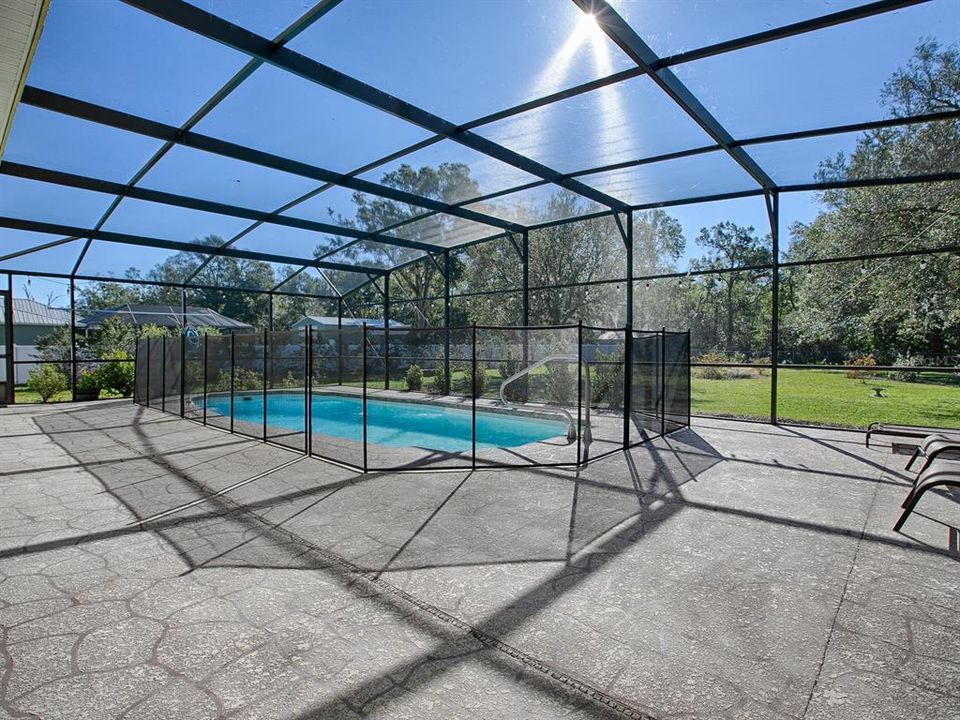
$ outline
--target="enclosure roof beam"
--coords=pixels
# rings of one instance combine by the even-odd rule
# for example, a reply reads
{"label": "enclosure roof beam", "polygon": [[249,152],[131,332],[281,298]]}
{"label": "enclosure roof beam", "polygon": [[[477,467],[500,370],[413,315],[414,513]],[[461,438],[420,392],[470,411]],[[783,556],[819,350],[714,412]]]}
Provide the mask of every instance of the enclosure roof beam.
{"label": "enclosure roof beam", "polygon": [[86,229],[58,224],[8,217],[0,217],[0,227],[36,232],[83,237],[113,243],[170,250],[201,255],[211,255],[284,264],[303,265],[334,270],[380,275],[388,272],[381,269],[331,263],[318,260],[238,249],[230,247],[201,245],[194,243],[99,230]]}
{"label": "enclosure roof beam", "polygon": [[302,293],[283,292],[254,288],[246,288],[231,286],[196,284],[192,284],[185,286],[180,282],[158,281],[141,278],[122,278],[93,274],[75,274],[40,271],[20,270],[3,270],[3,273],[15,276],[44,278],[71,279],[83,282],[94,282],[124,284],[182,289],[217,291],[247,293],[262,295],[272,294],[285,296],[304,297],[315,299],[334,300],[339,298],[331,296]]}
{"label": "enclosure roof beam", "polygon": [[140,187],[43,168],[0,160],[0,174],[43,182],[181,207],[230,216],[249,219],[264,223],[278,225],[355,238],[371,239],[386,244],[421,250],[434,250],[434,246],[423,243],[369,233],[359,230],[290,216],[278,215],[267,212]]}
{"label": "enclosure roof beam", "polygon": [[128,131],[261,166],[409,204],[423,207],[503,229],[521,230],[521,225],[414,194],[294,160],[155,121],[28,85],[24,90],[21,101],[29,105]]}
{"label": "enclosure roof beam", "polygon": [[[381,110],[558,185],[608,207],[627,210],[625,203],[572,179],[567,178],[558,172],[440,117],[285,47],[276,47],[267,39],[180,0],[123,0],[128,4],[207,38],[213,40],[303,78]],[[521,228],[503,228],[518,231]]]}
{"label": "enclosure roof beam", "polygon": [[605,0],[572,0],[584,12],[593,15],[602,29],[638,66],[646,71],[650,78],[752,177],[764,189],[775,189],[776,184],[758,164],[742,149],[733,145],[734,139],[729,133],[668,67],[657,68],[661,60],[656,54]]}

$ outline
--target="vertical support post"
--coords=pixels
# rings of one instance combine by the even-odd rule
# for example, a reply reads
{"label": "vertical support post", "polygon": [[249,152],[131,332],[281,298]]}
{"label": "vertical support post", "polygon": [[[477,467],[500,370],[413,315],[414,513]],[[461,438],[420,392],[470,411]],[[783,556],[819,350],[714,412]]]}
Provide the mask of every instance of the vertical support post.
{"label": "vertical support post", "polygon": [[268,330],[273,333],[274,327],[274,295],[272,291],[268,295]]}
{"label": "vertical support post", "polygon": [[661,436],[665,435],[665,425],[666,407],[665,403],[666,397],[666,330],[663,326],[660,335],[660,397],[659,401],[661,421]]}
{"label": "vertical support post", "polygon": [[450,395],[450,390],[451,380],[450,376],[451,368],[450,356],[451,350],[451,328],[452,311],[450,295],[450,280],[451,270],[450,253],[449,249],[444,249],[444,361],[444,381],[442,391],[444,395]]}
{"label": "vertical support post", "polygon": [[368,464],[367,433],[367,343],[368,336],[367,329],[367,325],[364,321],[362,328],[362,415],[363,426],[362,428],[363,434],[363,472],[367,472]]}
{"label": "vertical support post", "polygon": [[208,376],[207,372],[208,364],[208,335],[205,333],[203,337],[203,400],[202,421],[203,425],[207,425],[207,404],[208,382]]}
{"label": "vertical support post", "polygon": [[70,327],[69,331],[70,345],[71,381],[71,400],[76,402],[76,389],[78,373],[77,359],[76,327],[77,323],[75,289],[75,280],[71,276],[69,285],[70,305]]}
{"label": "vertical support post", "polygon": [[263,440],[266,441],[267,437],[267,425],[268,415],[267,411],[268,397],[267,389],[268,387],[268,346],[270,337],[269,332],[266,328],[263,332],[263,373],[262,396],[262,426]]}
{"label": "vertical support post", "polygon": [[779,193],[775,191],[768,191],[765,195],[767,209],[771,230],[772,276],[771,320],[771,351],[770,355],[771,373],[770,408],[770,421],[773,425],[778,423],[777,395],[778,389],[779,343],[779,279],[780,271],[779,248]]}
{"label": "vertical support post", "polygon": [[8,278],[6,299],[4,305],[4,335],[6,380],[5,387],[5,401],[12,406],[15,402],[15,390],[16,376],[14,336],[13,315],[13,275],[9,274]]}
{"label": "vertical support post", "polygon": [[166,334],[161,337],[161,411],[165,411],[166,389]]}
{"label": "vertical support post", "polygon": [[633,276],[634,270],[633,223],[633,212],[632,210],[627,213],[626,220],[626,236],[625,240],[626,250],[626,324],[632,327],[634,318],[634,285]]}
{"label": "vertical support post", "polygon": [[230,424],[229,428],[231,433],[234,432],[234,417],[235,413],[234,409],[235,379],[235,333],[231,330],[230,339]]}
{"label": "vertical support post", "polygon": [[150,337],[146,336],[146,361],[145,365],[146,369],[146,376],[145,380],[146,386],[146,392],[145,403],[146,407],[151,407],[150,398],[150,364],[151,360]]}
{"label": "vertical support post", "polygon": [[338,309],[337,326],[338,330],[337,337],[338,371],[338,386],[343,384],[344,367],[342,325],[343,315],[343,308],[344,302],[342,297],[338,299]]}
{"label": "vertical support post", "polygon": [[684,360],[687,370],[687,419],[686,426],[690,427],[691,423],[692,401],[692,379],[690,369],[690,352],[691,334],[690,330],[686,330],[686,352],[684,356]]}
{"label": "vertical support post", "polygon": [[633,338],[634,292],[633,269],[633,214],[632,210],[627,213],[626,220],[626,235],[625,239],[626,253],[626,275],[624,349],[623,359],[624,363],[623,376],[624,380],[623,395],[623,446],[626,450],[630,444],[630,427],[632,419],[632,410]]}
{"label": "vertical support post", "polygon": [[477,429],[476,425],[477,399],[477,327],[475,321],[472,325],[471,342],[471,439],[472,446],[471,457],[471,465],[472,469],[476,469],[476,463]]}
{"label": "vertical support post", "polygon": [[312,454],[312,367],[313,363],[312,350],[312,346],[313,326],[308,324],[304,329],[305,339],[305,375],[304,379],[305,395],[304,424],[305,422],[305,453],[308,455]]}
{"label": "vertical support post", "polygon": [[181,326],[180,349],[180,406],[179,413],[181,418],[185,417],[185,401],[186,379],[186,354],[185,347],[187,335],[185,331],[187,326],[187,296],[185,288],[181,288]]}
{"label": "vertical support post", "polygon": [[[525,229],[522,234],[522,325],[525,327],[529,326],[530,322],[529,285],[529,232]],[[526,365],[527,358],[525,355],[524,360]]]}
{"label": "vertical support post", "polygon": [[582,373],[583,363],[583,324],[581,319],[577,327],[577,378],[578,382],[577,393],[577,459],[576,463],[579,467],[582,457],[582,425],[583,377]]}
{"label": "vertical support post", "polygon": [[625,451],[630,445],[630,431],[632,420],[632,393],[633,337],[632,325],[628,323],[625,327],[623,357],[624,364],[623,403],[623,447]]}
{"label": "vertical support post", "polygon": [[[529,274],[529,231],[525,229],[522,234],[522,324],[524,328],[523,332],[522,353],[522,367],[526,369],[530,365],[529,334],[530,315]],[[529,378],[527,374],[520,382],[518,389],[522,394],[522,401],[527,402],[529,398]]]}
{"label": "vertical support post", "polygon": [[389,333],[390,315],[390,275],[388,272],[384,277],[384,296],[383,300],[384,304],[383,312],[384,330],[384,351],[383,355],[384,361],[384,388],[390,390],[390,337]]}

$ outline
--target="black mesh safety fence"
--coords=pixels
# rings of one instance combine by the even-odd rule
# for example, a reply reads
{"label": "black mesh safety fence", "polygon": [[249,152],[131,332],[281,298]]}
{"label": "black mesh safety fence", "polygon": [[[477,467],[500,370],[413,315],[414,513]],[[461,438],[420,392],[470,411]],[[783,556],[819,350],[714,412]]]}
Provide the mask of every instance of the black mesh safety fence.
{"label": "black mesh safety fence", "polygon": [[363,423],[364,333],[361,327],[350,326],[342,328],[312,328],[309,332],[309,360],[311,366],[309,376],[309,414],[307,418],[310,452],[317,456],[356,467],[362,468],[364,460]]}
{"label": "black mesh safety fence", "polygon": [[268,332],[266,351],[266,390],[265,395],[267,412],[266,439],[291,448],[306,451],[307,377],[307,331],[303,330]]}
{"label": "black mesh safety fence", "polygon": [[182,340],[183,348],[183,382],[184,398],[183,403],[184,417],[197,420],[202,420],[204,403],[204,378],[205,374],[204,351],[204,336],[195,335],[184,335]]}
{"label": "black mesh safety fence", "polygon": [[232,355],[233,335],[207,335],[204,340],[205,348],[205,386],[206,394],[203,405],[203,422],[224,429],[232,430],[232,401],[231,397],[232,383]]}
{"label": "black mesh safety fence", "polygon": [[583,387],[582,392],[584,422],[589,424],[589,431],[584,433],[584,441],[581,447],[581,462],[622,449],[624,441],[626,330],[621,328],[584,327],[581,333]]}
{"label": "black mesh safety fence", "polygon": [[635,443],[660,435],[662,431],[661,392],[662,386],[662,332],[633,331],[630,350],[631,362],[628,429],[630,443]]}
{"label": "black mesh safety fence", "polygon": [[232,407],[234,432],[254,438],[264,438],[266,424],[264,384],[265,358],[265,336],[262,332],[253,334],[233,334],[234,347],[233,352],[233,384]]}
{"label": "black mesh safety fence", "polygon": [[478,406],[476,429],[477,465],[513,466],[550,465],[575,465],[587,435],[586,414],[581,410],[582,394],[580,386],[583,379],[578,340],[581,330],[578,326],[514,328],[477,326],[475,351]]}
{"label": "black mesh safety fence", "polygon": [[690,424],[690,333],[578,326],[413,328],[372,326],[318,327],[285,331],[143,339],[137,346],[135,401],[253,438],[264,440],[365,471],[434,468],[577,466]]}
{"label": "black mesh safety fence", "polygon": [[163,392],[162,409],[168,412],[180,414],[182,359],[181,354],[182,346],[181,337],[161,336],[163,352]]}
{"label": "black mesh safety fence", "polygon": [[164,378],[164,345],[161,338],[153,338],[148,340],[148,357],[147,402],[148,406],[162,409]]}
{"label": "black mesh safety fence", "polygon": [[135,358],[134,402],[141,405],[148,405],[148,379],[149,355],[148,338],[141,338],[137,344]]}
{"label": "black mesh safety fence", "polygon": [[366,381],[363,394],[366,446],[366,470],[425,467],[471,467],[473,454],[473,407],[469,367],[472,354],[472,328],[394,328],[366,327]]}
{"label": "black mesh safety fence", "polygon": [[663,432],[667,433],[690,425],[691,380],[690,379],[690,334],[686,332],[675,332],[663,331],[663,361],[664,365],[663,376]]}

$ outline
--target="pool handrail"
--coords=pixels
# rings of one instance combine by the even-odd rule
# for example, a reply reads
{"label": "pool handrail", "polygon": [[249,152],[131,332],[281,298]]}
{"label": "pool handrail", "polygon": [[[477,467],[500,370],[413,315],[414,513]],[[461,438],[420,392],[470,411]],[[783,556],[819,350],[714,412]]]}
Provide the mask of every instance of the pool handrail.
{"label": "pool handrail", "polygon": [[[507,400],[505,393],[505,389],[508,385],[547,363],[560,361],[577,363],[582,361],[578,356],[564,355],[552,355],[534,362],[503,380],[499,389],[499,397],[502,404],[509,407],[519,407],[523,404]],[[574,442],[577,437],[577,430],[576,423],[569,412],[563,407],[543,406],[543,411],[561,414],[565,417],[568,426],[567,435],[568,442]],[[586,441],[590,442],[590,378],[588,365],[588,371],[584,376],[586,380],[587,401],[585,405],[586,411],[584,436]]]}

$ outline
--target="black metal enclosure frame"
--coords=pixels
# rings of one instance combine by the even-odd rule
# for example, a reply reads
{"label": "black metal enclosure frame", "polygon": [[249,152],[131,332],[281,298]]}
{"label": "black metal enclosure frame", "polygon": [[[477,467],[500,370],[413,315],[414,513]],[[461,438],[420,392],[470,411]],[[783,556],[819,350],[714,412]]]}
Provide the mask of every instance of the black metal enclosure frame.
{"label": "black metal enclosure frame", "polygon": [[[843,188],[957,181],[960,172],[949,171],[899,177],[865,177],[836,181],[786,185],[776,183],[751,153],[751,149],[773,143],[960,118],[960,111],[948,111],[813,128],[756,137],[734,137],[672,71],[672,67],[871,18],[924,3],[930,0],[882,0],[664,57],[659,56],[605,0],[572,0],[578,7],[594,16],[600,29],[635,63],[634,67],[457,125],[290,49],[287,44],[339,5],[341,0],[322,0],[274,38],[265,38],[179,0],[123,0],[126,4],[248,56],[249,61],[179,127],[29,85],[24,88],[20,103],[162,141],[162,146],[125,184],[8,161],[0,162],[0,174],[60,186],[99,192],[114,196],[109,208],[92,227],[78,227],[15,217],[0,217],[0,227],[60,235],[59,239],[0,256],[0,271],[15,276],[56,277],[70,282],[71,342],[70,363],[74,382],[77,374],[75,285],[79,281],[125,282],[180,287],[183,306],[203,269],[218,256],[290,264],[301,268],[270,289],[216,288],[269,296],[302,295],[284,289],[285,284],[306,268],[314,268],[329,285],[331,294],[310,296],[337,302],[342,317],[346,299],[361,286],[342,293],[327,273],[357,273],[369,282],[381,278],[385,287],[384,318],[388,322],[390,273],[426,257],[445,268],[445,318],[450,325],[449,252],[466,246],[508,237],[518,249],[518,263],[522,265],[522,323],[529,322],[530,293],[541,289],[529,284],[528,236],[532,231],[594,217],[613,216],[622,234],[625,264],[623,278],[596,282],[623,282],[626,289],[625,324],[633,326],[634,290],[638,282],[749,270],[769,271],[773,280],[769,363],[755,366],[770,370],[770,421],[777,422],[777,373],[780,366],[778,291],[782,270],[809,265],[959,252],[960,245],[788,262],[780,261],[780,200],[781,194]],[[265,63],[428,130],[431,137],[346,174],[198,133],[196,126]],[[495,122],[642,76],[647,77],[711,138],[711,144],[564,174],[487,139],[474,131]],[[764,198],[770,227],[772,263],[754,266],[691,272],[635,275],[632,253],[634,212],[752,196]],[[269,212],[144,188],[140,181],[174,147],[186,147],[315,180],[319,187]],[[451,204],[416,195],[360,178],[364,173],[447,139],[532,175],[536,179],[521,186]],[[727,154],[757,184],[755,188],[632,205],[592,187],[588,181],[598,173],[676,161],[713,152]],[[252,224],[217,247],[140,235],[105,231],[104,226],[125,197],[249,220]],[[204,258],[181,284],[130,280],[81,272],[83,261],[93,241],[196,253]],[[423,212],[373,232],[294,217],[282,213],[332,188],[344,188],[421,207]],[[544,186],[563,188],[605,209],[589,214],[530,226],[475,209],[478,203]],[[263,223],[343,236],[350,242],[321,257],[290,256],[237,248],[237,242]],[[403,238],[403,228],[433,215],[490,226],[490,235],[445,247]],[[80,239],[84,246],[69,273],[33,272],[4,267],[4,263]],[[422,253],[413,260],[387,268],[331,261],[329,254],[368,242]],[[936,368],[941,372],[960,372],[960,368]]]}
{"label": "black metal enclosure frame", "polygon": [[[577,467],[690,425],[690,333],[589,327],[584,325],[531,327],[481,326],[392,330],[364,325],[358,328],[268,332],[219,336],[142,338],[137,344],[134,402],[207,425],[292,449],[364,472],[381,470],[466,469],[481,467]],[[513,421],[554,422],[540,439],[502,439],[496,421]],[[430,440],[416,434],[403,440],[404,422],[385,408],[429,411]],[[402,375],[433,373],[434,387],[408,387],[403,391],[392,389],[389,368]],[[499,384],[487,386],[491,372],[499,370]],[[325,414],[323,400],[333,401],[334,410]]]}

